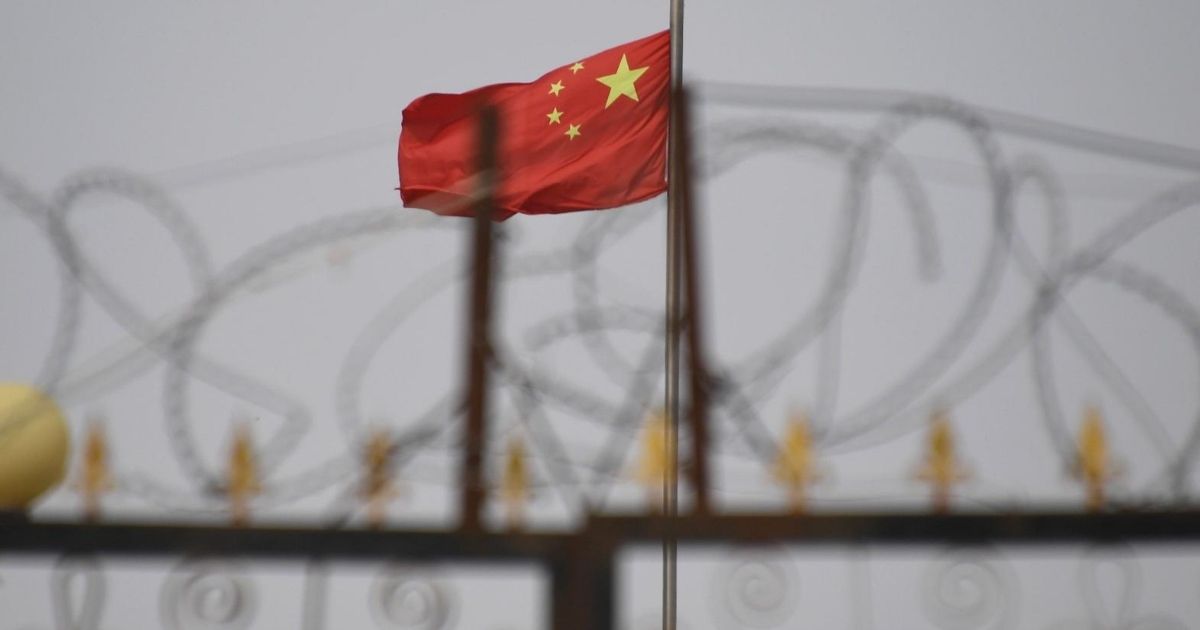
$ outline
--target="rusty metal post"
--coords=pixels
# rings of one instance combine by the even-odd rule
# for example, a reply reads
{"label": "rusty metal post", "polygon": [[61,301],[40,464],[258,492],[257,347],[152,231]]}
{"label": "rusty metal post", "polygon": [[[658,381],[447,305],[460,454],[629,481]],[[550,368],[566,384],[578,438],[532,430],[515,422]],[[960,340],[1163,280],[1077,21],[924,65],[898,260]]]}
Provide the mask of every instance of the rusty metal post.
{"label": "rusty metal post", "polygon": [[552,630],[615,630],[616,623],[615,541],[608,539],[590,540],[581,537],[568,543],[559,555],[551,563],[550,622]]}
{"label": "rusty metal post", "polygon": [[486,436],[488,371],[491,349],[490,335],[491,313],[491,271],[493,255],[493,226],[494,194],[497,177],[496,151],[498,131],[498,114],[493,106],[485,106],[480,111],[474,218],[472,280],[470,290],[470,310],[467,355],[467,395],[461,473],[460,528],[465,532],[482,532],[482,513],[486,497],[484,477],[484,448]]}
{"label": "rusty metal post", "polygon": [[705,515],[711,512],[709,485],[708,433],[709,379],[703,344],[700,263],[697,221],[693,202],[691,144],[689,118],[690,100],[685,89],[675,96],[674,109],[680,125],[677,175],[682,179],[679,185],[684,285],[684,324],[689,363],[689,392],[687,417],[692,440],[688,477],[694,493],[694,514]]}

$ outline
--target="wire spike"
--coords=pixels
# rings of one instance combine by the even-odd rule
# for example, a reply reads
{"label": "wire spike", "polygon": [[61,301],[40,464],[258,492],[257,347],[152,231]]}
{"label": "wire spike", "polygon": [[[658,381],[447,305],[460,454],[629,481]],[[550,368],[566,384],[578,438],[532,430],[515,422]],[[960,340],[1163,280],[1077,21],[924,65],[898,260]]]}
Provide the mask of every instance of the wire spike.
{"label": "wire spike", "polygon": [[74,485],[75,489],[81,493],[83,501],[83,519],[90,522],[99,520],[102,508],[102,495],[115,488],[109,464],[109,450],[103,420],[99,418],[91,418],[87,427],[79,473]]}
{"label": "wire spike", "polygon": [[392,470],[396,446],[390,432],[382,428],[377,428],[372,433],[363,450],[363,478],[360,496],[367,503],[367,526],[375,530],[382,528],[386,519],[388,503],[399,495],[394,482]]}
{"label": "wire spike", "polygon": [[1076,475],[1086,487],[1086,506],[1091,511],[1101,511],[1106,503],[1106,486],[1117,474],[1111,457],[1102,414],[1096,405],[1087,405],[1078,436]]}
{"label": "wire spike", "polygon": [[506,456],[501,488],[506,510],[509,527],[513,530],[521,530],[524,525],[524,508],[529,496],[530,483],[524,443],[520,437],[515,436],[511,438]]}
{"label": "wire spike", "polygon": [[783,442],[780,447],[773,471],[774,478],[787,489],[790,509],[794,514],[801,514],[807,511],[807,488],[822,477],[817,465],[817,461],[810,430],[809,418],[805,412],[799,411],[792,414],[787,425]]}
{"label": "wire spike", "polygon": [[656,409],[648,415],[643,430],[641,457],[635,475],[645,488],[647,501],[653,511],[658,512],[662,510],[662,499],[663,485],[670,471],[666,458],[667,422],[664,410]]}
{"label": "wire spike", "polygon": [[939,409],[931,413],[926,456],[923,464],[917,474],[917,478],[930,483],[932,490],[932,509],[938,513],[945,513],[949,511],[951,493],[954,485],[968,479],[970,473],[959,462],[955,447],[954,436],[948,414],[945,410]]}
{"label": "wire spike", "polygon": [[237,526],[244,526],[248,524],[250,515],[250,500],[261,493],[262,488],[259,475],[256,455],[253,446],[252,435],[248,423],[242,422],[235,426],[233,439],[229,453],[226,490],[230,503],[232,525]]}

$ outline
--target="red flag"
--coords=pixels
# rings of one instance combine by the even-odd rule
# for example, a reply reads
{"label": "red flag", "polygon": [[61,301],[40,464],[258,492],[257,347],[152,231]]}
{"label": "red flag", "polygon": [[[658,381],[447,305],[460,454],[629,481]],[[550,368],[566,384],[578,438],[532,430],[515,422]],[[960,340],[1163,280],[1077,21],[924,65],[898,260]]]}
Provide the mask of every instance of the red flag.
{"label": "red flag", "polygon": [[665,168],[669,102],[669,32],[665,31],[562,66],[531,82],[489,85],[461,94],[429,94],[415,99],[404,111],[398,154],[401,196],[406,206],[429,209],[442,214],[468,215],[478,133],[476,115],[481,104],[491,104],[498,109],[501,132],[497,154],[501,177],[496,196],[496,218],[503,219],[515,213],[532,214],[555,213],[616,207],[650,198],[666,191]]}

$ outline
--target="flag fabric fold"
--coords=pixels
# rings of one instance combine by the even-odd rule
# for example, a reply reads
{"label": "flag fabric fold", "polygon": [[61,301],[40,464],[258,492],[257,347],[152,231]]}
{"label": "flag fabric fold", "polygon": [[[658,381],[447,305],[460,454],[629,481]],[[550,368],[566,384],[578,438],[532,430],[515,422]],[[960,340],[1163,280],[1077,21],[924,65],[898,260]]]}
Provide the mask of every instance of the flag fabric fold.
{"label": "flag fabric fold", "polygon": [[669,32],[665,31],[561,66],[530,82],[489,85],[460,94],[429,94],[416,99],[404,109],[398,152],[399,188],[404,205],[450,215],[471,215],[470,202],[478,139],[477,114],[482,105],[492,105],[498,110],[500,126],[498,151],[499,182],[495,197],[497,220],[517,214],[546,214],[618,207],[653,197],[666,191],[665,171],[670,79]]}

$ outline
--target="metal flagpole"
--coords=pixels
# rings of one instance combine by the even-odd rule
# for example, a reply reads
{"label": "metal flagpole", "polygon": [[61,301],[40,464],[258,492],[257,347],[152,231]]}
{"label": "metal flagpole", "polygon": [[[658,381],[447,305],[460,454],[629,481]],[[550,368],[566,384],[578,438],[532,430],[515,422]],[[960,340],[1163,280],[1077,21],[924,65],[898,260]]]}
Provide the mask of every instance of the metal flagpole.
{"label": "metal flagpole", "polygon": [[678,512],[678,450],[681,299],[681,238],[682,166],[680,156],[681,121],[677,113],[682,93],[684,0],[671,0],[670,27],[670,56],[671,104],[668,141],[668,192],[666,283],[666,366],[665,401],[667,420],[666,456],[668,472],[664,478],[663,511],[667,521],[663,543],[663,630],[676,630],[677,616],[677,546],[673,524]]}

